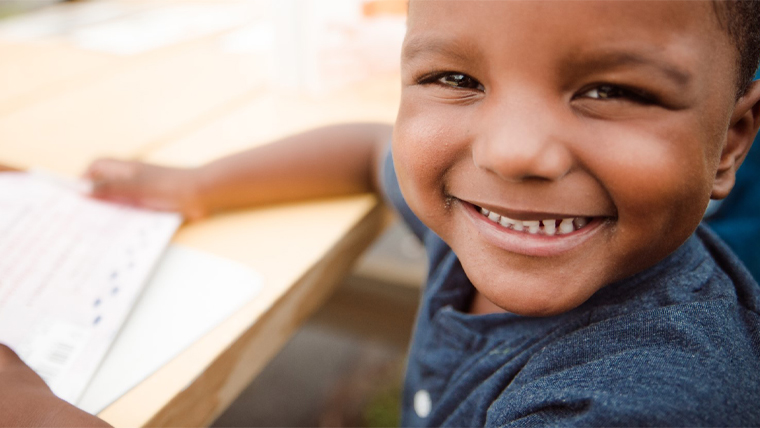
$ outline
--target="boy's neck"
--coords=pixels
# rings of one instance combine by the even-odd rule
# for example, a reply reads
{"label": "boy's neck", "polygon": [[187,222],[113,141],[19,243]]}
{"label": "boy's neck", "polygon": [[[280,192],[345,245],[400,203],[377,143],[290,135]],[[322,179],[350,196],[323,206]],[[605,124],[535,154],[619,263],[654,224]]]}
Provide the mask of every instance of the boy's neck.
{"label": "boy's neck", "polygon": [[477,290],[475,290],[469,310],[470,314],[480,315],[481,314],[502,313],[506,312],[506,311],[493,303]]}

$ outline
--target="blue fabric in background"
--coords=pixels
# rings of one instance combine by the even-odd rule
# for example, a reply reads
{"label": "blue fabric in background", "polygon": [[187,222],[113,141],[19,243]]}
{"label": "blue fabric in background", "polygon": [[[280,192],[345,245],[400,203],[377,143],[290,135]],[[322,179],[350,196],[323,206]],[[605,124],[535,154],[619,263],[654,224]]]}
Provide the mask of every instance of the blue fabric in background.
{"label": "blue fabric in background", "polygon": [[[744,263],[756,280],[760,280],[760,137],[756,137],[752,147],[746,159],[738,172],[736,184],[729,197],[725,199],[715,214],[706,219],[706,223],[722,238]],[[758,72],[754,79],[760,79],[760,72]]]}

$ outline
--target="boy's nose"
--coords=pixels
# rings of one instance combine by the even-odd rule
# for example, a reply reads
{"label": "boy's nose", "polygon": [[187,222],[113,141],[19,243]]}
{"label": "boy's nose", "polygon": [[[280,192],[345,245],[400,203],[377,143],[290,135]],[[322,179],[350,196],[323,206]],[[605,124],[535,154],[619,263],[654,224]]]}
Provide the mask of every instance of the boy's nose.
{"label": "boy's nose", "polygon": [[548,111],[538,106],[528,107],[524,104],[503,108],[482,116],[483,121],[473,142],[472,151],[473,160],[477,167],[487,170],[507,181],[518,182],[533,179],[554,181],[563,177],[571,170],[573,163],[572,153],[562,139],[558,123],[554,121]]}

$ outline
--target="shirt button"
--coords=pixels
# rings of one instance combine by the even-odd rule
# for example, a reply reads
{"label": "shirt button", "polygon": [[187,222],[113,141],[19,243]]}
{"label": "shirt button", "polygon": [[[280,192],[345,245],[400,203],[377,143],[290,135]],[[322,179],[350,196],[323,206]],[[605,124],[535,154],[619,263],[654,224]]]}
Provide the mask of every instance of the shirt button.
{"label": "shirt button", "polygon": [[430,413],[432,407],[432,403],[429,392],[425,390],[420,390],[415,393],[414,399],[414,408],[417,415],[421,418],[426,418]]}

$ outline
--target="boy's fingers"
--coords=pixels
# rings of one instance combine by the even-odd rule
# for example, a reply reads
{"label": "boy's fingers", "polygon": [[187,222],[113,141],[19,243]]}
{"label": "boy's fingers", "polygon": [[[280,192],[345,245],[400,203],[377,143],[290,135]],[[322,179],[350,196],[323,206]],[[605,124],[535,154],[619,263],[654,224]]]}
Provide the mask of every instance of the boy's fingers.
{"label": "boy's fingers", "polygon": [[25,385],[43,389],[47,391],[49,389],[42,378],[38,375],[28,366],[27,366],[13,350],[4,344],[0,344],[0,380],[14,379],[14,382],[23,382]]}
{"label": "boy's fingers", "polygon": [[39,381],[44,383],[41,378],[38,377],[21,359],[13,350],[6,345],[0,343],[0,373],[7,373],[11,371],[19,371],[27,372],[35,378],[39,378]]}
{"label": "boy's fingers", "polygon": [[98,159],[91,164],[86,171],[84,175],[88,178],[95,179],[126,180],[134,176],[139,165],[137,162],[129,161],[124,161],[113,159]]}
{"label": "boy's fingers", "polygon": [[7,346],[0,344],[0,426],[17,426],[40,427],[47,426],[70,427],[96,427],[109,426],[105,422],[69,404],[57,397],[53,393],[41,378],[19,358],[15,352]]}
{"label": "boy's fingers", "polygon": [[105,158],[97,159],[90,164],[82,175],[83,178],[91,179],[98,176],[102,175],[101,171],[104,167],[104,165],[107,165],[110,160]]}
{"label": "boy's fingers", "polygon": [[[177,173],[177,169],[161,167],[134,161],[125,161],[109,159],[99,159],[91,164],[86,173],[85,177],[89,179],[92,185],[90,196],[104,200],[163,211],[182,211],[187,217],[186,207],[182,205],[182,192],[183,176]],[[202,214],[191,213],[192,218],[202,217]]]}
{"label": "boy's fingers", "polygon": [[4,344],[0,344],[0,369],[2,369],[15,364],[21,363],[21,361],[17,354],[10,348]]}
{"label": "boy's fingers", "polygon": [[90,180],[92,184],[91,196],[107,198],[114,197],[124,199],[131,199],[133,195],[138,189],[138,172],[141,165],[136,162],[124,161],[109,159],[101,159],[93,162],[85,173],[84,177]]}
{"label": "boy's fingers", "polygon": [[105,197],[116,194],[117,195],[124,192],[126,186],[121,182],[104,179],[91,178],[92,188],[91,195],[98,197]]}

